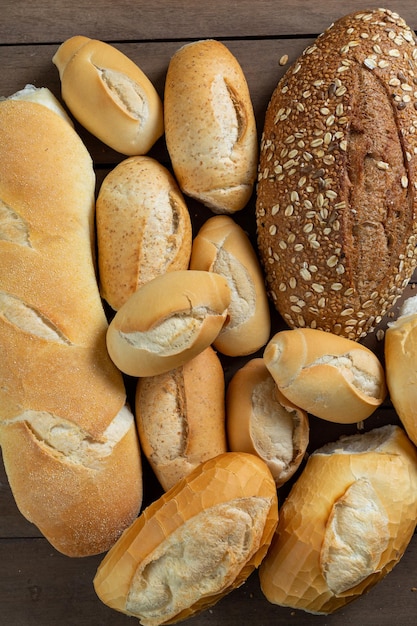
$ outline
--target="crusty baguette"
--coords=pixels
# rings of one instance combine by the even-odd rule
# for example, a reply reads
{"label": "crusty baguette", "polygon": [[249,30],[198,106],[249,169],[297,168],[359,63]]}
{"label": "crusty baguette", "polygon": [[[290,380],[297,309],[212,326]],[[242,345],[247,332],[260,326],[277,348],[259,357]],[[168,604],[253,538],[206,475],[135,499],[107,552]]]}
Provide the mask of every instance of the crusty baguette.
{"label": "crusty baguette", "polygon": [[150,80],[138,66],[115,47],[101,41],[78,35],[70,38],[61,44],[52,59],[59,72],[62,98],[75,118],[89,131],[110,147],[125,155],[139,155],[146,154],[163,133],[163,112],[161,99]]}
{"label": "crusty baguette", "polygon": [[177,180],[183,192],[205,204],[217,213],[233,213],[244,208],[251,197],[256,176],[258,152],[256,122],[248,86],[240,64],[227,47],[217,40],[202,40],[183,45],[171,58],[167,72],[164,95],[164,118],[166,143]]}
{"label": "crusty baguette", "polygon": [[267,599],[272,603],[313,613],[330,614],[368,591],[398,563],[414,533],[417,514],[417,451],[400,426],[389,425],[361,434],[347,436],[316,451],[309,458],[306,466],[280,510],[280,519],[271,548],[259,571],[261,587]]}
{"label": "crusty baguette", "polygon": [[122,161],[106,176],[101,185],[96,203],[96,215],[98,258],[101,294],[114,310],[118,310],[131,294],[147,281],[167,271],[187,269],[189,264],[191,249],[191,219],[183,196],[175,180],[167,168],[149,156],[134,156]]}
{"label": "crusty baguette", "polygon": [[337,21],[305,51],[281,79],[272,96],[266,113],[260,155],[256,210],[259,250],[266,274],[269,295],[289,327],[314,327],[356,339],[363,337],[376,326],[402,293],[416,266],[417,203],[416,184],[417,153],[415,69],[416,49],[414,33],[399,16],[383,8],[348,15]]}
{"label": "crusty baguette", "polygon": [[1,230],[0,247],[0,348],[1,352],[0,413],[0,439],[6,471],[18,508],[59,551],[72,556],[82,556],[106,551],[137,514],[142,502],[141,462],[133,415],[125,406],[125,391],[121,374],[113,365],[106,350],[107,323],[97,286],[93,257],[93,228],[95,177],[90,156],[73,128],[59,115],[42,104],[11,99],[0,103],[0,199]]}
{"label": "crusty baguette", "polygon": [[256,456],[243,453],[227,452],[203,463],[158,500],[151,504],[123,535],[99,566],[94,581],[95,591],[104,603],[121,612],[138,617],[144,626],[154,626],[182,621],[213,605],[225,595],[242,584],[263,559],[269,547],[278,519],[277,495],[275,484],[266,465]]}

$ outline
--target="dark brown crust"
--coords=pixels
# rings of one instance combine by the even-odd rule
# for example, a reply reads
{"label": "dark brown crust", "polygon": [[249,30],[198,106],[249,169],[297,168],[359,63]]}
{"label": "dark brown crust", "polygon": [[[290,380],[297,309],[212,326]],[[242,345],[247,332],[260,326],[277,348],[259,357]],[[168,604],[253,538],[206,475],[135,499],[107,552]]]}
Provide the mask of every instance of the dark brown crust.
{"label": "dark brown crust", "polygon": [[256,210],[259,253],[265,269],[269,293],[277,309],[290,327],[314,327],[359,340],[372,330],[402,293],[416,266],[415,240],[417,229],[416,171],[417,145],[417,48],[414,34],[397,14],[381,9],[348,15],[336,22],[309,47],[284,76],[273,93],[266,115],[261,145]]}

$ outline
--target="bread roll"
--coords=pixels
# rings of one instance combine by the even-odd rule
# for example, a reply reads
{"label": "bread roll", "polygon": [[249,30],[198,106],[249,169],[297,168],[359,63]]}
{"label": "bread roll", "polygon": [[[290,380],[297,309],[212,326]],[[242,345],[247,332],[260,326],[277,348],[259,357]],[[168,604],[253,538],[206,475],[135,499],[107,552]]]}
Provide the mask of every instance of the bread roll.
{"label": "bread roll", "polygon": [[160,375],[140,378],[137,383],[135,403],[136,407],[136,418],[142,449],[162,487],[167,490],[188,474],[200,463],[227,451],[225,421],[224,375],[222,365],[215,351],[210,346],[201,353],[183,365]]}
{"label": "bread roll", "polygon": [[228,307],[230,303],[230,290],[225,278],[216,273],[193,270],[177,270],[156,277],[139,288],[118,311],[109,326],[107,333],[107,345],[110,356],[119,369],[126,374],[139,377],[161,374],[182,365],[212,344],[227,319]]}
{"label": "bread roll", "polygon": [[75,131],[62,117],[39,102],[12,99],[0,102],[0,267],[0,349],[2,363],[0,377],[0,440],[6,472],[17,505],[23,515],[36,526],[56,549],[70,556],[84,556],[106,551],[137,515],[142,502],[142,481],[140,451],[133,415],[125,406],[126,396],[122,376],[110,360],[106,348],[107,323],[97,285],[93,256],[93,236],[95,178],[90,156]]}
{"label": "bread roll", "polygon": [[245,582],[250,573],[260,564],[268,549],[278,518],[276,487],[268,469],[257,456],[229,452],[201,464],[187,477],[147,508],[125,533],[100,564],[94,580],[95,589],[100,599],[110,607],[139,619],[144,626],[155,626],[184,620],[215,604],[220,598]]}
{"label": "bread roll", "polygon": [[248,86],[242,69],[237,60],[225,45],[216,40],[201,40],[184,45],[171,58],[167,72],[164,96],[164,118],[166,143],[176,177],[183,192],[199,201],[217,213],[233,213],[244,208],[251,197],[256,176],[258,153],[256,123]]}
{"label": "bread roll", "polygon": [[262,273],[258,259],[247,234],[229,215],[217,215],[207,220],[200,229],[193,242],[190,265],[190,269],[213,271],[223,276],[227,279],[231,292],[231,302],[229,308],[229,320],[214,342],[214,347],[227,356],[240,356],[252,354],[265,345],[269,338],[271,326],[269,304]]}
{"label": "bread roll", "polygon": [[52,60],[60,74],[62,98],[75,118],[90,132],[114,150],[126,155],[145,155],[164,132],[162,102],[155,88],[149,79],[137,65],[116,48],[104,42],[81,36],[74,36],[63,42],[54,55]]}
{"label": "bread roll", "polygon": [[369,417],[384,400],[387,392],[383,367],[374,353],[369,349],[355,341],[319,330],[307,329],[294,329],[277,332],[265,348],[263,358],[279,389],[291,402],[317,417],[333,422],[344,423],[357,423]]}
{"label": "bread roll", "polygon": [[191,252],[191,219],[183,197],[175,180],[167,169],[153,158],[146,156],[137,156],[126,159],[117,165],[104,179],[100,188],[96,203],[97,241],[101,294],[114,310],[118,310],[138,287],[158,275],[167,271],[188,269]]}
{"label": "bread roll", "polygon": [[256,208],[259,251],[267,279],[268,291],[277,309],[290,327],[313,327],[356,339],[363,337],[376,326],[402,293],[416,267],[417,201],[415,172],[417,163],[416,103],[415,34],[399,16],[385,9],[376,9],[347,15],[336,22],[306,50],[281,79],[272,96],[266,113],[260,155]]}
{"label": "bread roll", "polygon": [[389,323],[385,333],[385,342],[384,349],[386,381],[391,401],[410,439],[417,445],[417,422],[416,417],[417,395],[417,296],[406,299],[400,310],[397,319],[393,322]]}
{"label": "bread roll", "polygon": [[304,470],[280,510],[280,520],[269,552],[262,564],[259,573],[262,592],[271,603],[320,614],[332,613],[368,591],[398,563],[414,533],[417,513],[417,451],[399,426],[388,425],[366,433],[344,437],[333,444],[328,444],[311,455]]}
{"label": "bread roll", "polygon": [[249,361],[234,374],[227,388],[226,401],[227,430],[229,449],[233,451],[241,451],[258,455],[268,466],[277,486],[281,486],[293,476],[303,460],[309,441],[309,424],[306,412],[291,404],[278,389],[262,358],[255,358]]}
{"label": "bread roll", "polygon": [[27,100],[33,102],[37,102],[43,105],[62,116],[69,124],[73,126],[73,122],[60,102],[48,88],[44,87],[36,87],[28,83],[27,85],[10,96],[6,97],[0,97],[0,101],[7,99],[22,100]]}

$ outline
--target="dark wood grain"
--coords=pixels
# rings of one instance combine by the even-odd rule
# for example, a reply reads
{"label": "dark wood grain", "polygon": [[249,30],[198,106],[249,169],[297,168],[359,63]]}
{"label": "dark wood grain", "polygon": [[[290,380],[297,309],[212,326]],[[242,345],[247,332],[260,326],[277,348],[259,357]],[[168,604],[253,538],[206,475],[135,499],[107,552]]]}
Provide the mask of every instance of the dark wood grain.
{"label": "dark wood grain", "polygon": [[[64,0],[27,2],[3,0],[0,15],[0,96],[8,96],[28,83],[49,88],[60,98],[59,76],[51,59],[60,43],[72,35],[80,34],[110,42],[136,62],[150,78],[162,97],[167,67],[172,54],[186,41],[211,37],[224,41],[239,60],[248,81],[260,133],[269,99],[280,77],[313,38],[345,12],[378,5],[355,0],[345,3],[335,0],[308,2],[304,0],[244,0],[233,2],[200,2],[183,0],[147,2],[129,0],[85,2]],[[92,580],[101,558],[71,559],[56,552],[41,535],[37,528],[22,517],[14,501],[0,456],[0,623],[10,626],[119,626],[138,623],[132,619],[108,609],[95,596]],[[334,615],[319,617],[271,605],[262,596],[256,571],[243,587],[233,592],[213,608],[190,621],[195,626],[233,626],[237,624],[310,626],[387,625],[415,626],[417,619],[417,535],[415,535],[403,558],[393,571],[367,595]],[[107,148],[76,123],[76,128],[91,153],[95,164],[98,189],[105,175],[125,157]],[[312,435],[309,450],[338,437],[341,432],[354,432],[355,426],[344,427],[311,419]],[[413,28],[417,30],[417,13],[415,0],[399,0],[387,3],[388,7],[399,12]],[[144,507],[160,494],[161,490],[148,465],[144,462]],[[399,423],[389,400],[367,422],[367,428],[388,423]],[[235,217],[254,240],[254,196],[246,209]],[[210,213],[196,202],[188,201],[194,232]],[[163,138],[151,150],[151,156],[170,166]],[[223,358],[226,382],[244,360]],[[383,343],[372,333],[365,341],[383,360]],[[406,296],[415,293],[416,276],[406,291]],[[278,493],[282,503],[291,485],[287,485]],[[288,65],[279,65],[282,55],[288,55]],[[275,315],[274,330],[283,324]]]}

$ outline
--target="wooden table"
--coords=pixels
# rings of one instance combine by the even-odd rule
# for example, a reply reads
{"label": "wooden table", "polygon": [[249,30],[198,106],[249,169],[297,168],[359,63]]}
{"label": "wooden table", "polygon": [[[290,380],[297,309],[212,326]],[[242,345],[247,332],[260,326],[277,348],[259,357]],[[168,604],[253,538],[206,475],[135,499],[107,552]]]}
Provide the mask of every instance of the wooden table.
{"label": "wooden table", "polygon": [[[80,34],[112,43],[136,62],[149,77],[162,96],[166,69],[171,56],[185,41],[208,38],[221,39],[238,58],[248,79],[260,133],[266,107],[274,87],[285,70],[314,38],[343,13],[368,8],[367,3],[357,0],[344,3],[333,0],[275,0],[256,0],[196,2],[183,0],[149,2],[122,0],[98,0],[90,3],[77,0],[39,0],[30,3],[17,0],[3,0],[0,17],[0,95],[8,96],[28,83],[49,87],[55,95],[60,96],[59,75],[51,59],[60,43],[71,36]],[[91,581],[101,558],[71,559],[56,552],[32,525],[20,515],[12,497],[2,463],[0,463],[0,623],[6,626],[116,626],[137,623],[132,619],[108,609],[95,596]],[[406,554],[391,574],[367,595],[331,617],[319,617],[271,605],[263,598],[255,572],[245,585],[225,598],[213,608],[189,621],[196,626],[244,624],[300,626],[306,624],[333,626],[353,624],[388,625],[395,623],[405,626],[417,623],[417,536],[414,536]],[[98,185],[109,170],[124,157],[113,152],[81,128],[77,127],[93,157],[96,167]],[[416,30],[417,14],[415,0],[395,0],[385,5],[396,11]],[[337,437],[341,428],[312,421],[314,434],[310,447]],[[369,426],[399,421],[388,401],[369,421]],[[159,494],[159,486],[145,464],[144,506]],[[254,200],[237,219],[254,234]],[[162,139],[150,153],[164,163],[168,159]],[[190,212],[194,220],[201,219],[202,209],[190,201]],[[382,348],[374,334],[368,340],[378,352]],[[225,363],[226,380],[237,364]],[[288,65],[281,65],[279,59],[288,54]]]}

